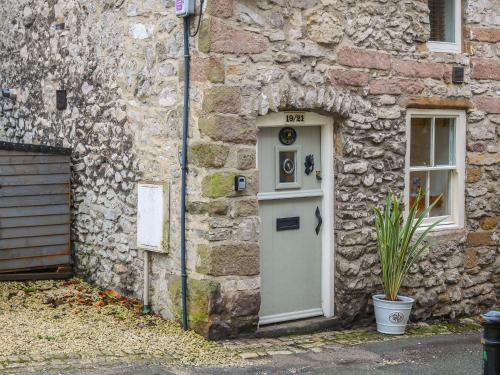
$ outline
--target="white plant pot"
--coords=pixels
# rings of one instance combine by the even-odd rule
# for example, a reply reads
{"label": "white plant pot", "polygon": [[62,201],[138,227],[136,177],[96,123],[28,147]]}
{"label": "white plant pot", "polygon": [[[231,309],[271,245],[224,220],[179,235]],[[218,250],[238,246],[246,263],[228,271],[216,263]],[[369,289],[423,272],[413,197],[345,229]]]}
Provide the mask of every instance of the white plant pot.
{"label": "white plant pot", "polygon": [[377,331],[381,333],[396,335],[404,334],[414,300],[413,298],[402,296],[398,296],[398,301],[392,301],[386,300],[384,294],[380,294],[372,296],[373,300],[377,327]]}

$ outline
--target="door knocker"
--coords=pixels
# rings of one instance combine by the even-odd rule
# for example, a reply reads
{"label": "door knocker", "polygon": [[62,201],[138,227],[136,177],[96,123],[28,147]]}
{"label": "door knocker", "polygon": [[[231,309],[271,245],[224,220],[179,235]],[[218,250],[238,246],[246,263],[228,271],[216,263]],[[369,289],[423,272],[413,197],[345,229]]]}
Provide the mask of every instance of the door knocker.
{"label": "door knocker", "polygon": [[288,175],[290,175],[294,173],[295,169],[295,164],[293,160],[289,158],[286,158],[283,162],[283,163],[282,167],[284,172]]}
{"label": "door knocker", "polygon": [[310,154],[306,156],[306,157],[304,165],[305,167],[305,171],[306,175],[310,175],[314,169],[314,155],[312,154]]}

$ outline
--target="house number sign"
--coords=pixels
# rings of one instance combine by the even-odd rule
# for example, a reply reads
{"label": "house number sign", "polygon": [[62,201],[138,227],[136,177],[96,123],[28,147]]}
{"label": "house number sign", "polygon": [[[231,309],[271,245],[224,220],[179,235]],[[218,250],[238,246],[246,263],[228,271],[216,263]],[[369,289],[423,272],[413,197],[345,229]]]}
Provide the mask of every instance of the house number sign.
{"label": "house number sign", "polygon": [[305,113],[303,112],[286,112],[285,115],[285,121],[290,124],[293,123],[293,124],[300,123],[304,123],[305,121]]}

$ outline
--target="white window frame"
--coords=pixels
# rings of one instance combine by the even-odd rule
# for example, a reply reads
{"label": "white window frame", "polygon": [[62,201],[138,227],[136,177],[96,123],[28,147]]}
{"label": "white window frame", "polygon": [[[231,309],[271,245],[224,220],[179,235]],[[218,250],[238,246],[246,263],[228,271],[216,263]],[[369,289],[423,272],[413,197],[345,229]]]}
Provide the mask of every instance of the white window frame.
{"label": "white window frame", "polygon": [[448,42],[428,41],[428,47],[430,51],[435,52],[458,53],[462,52],[462,0],[455,0],[455,15],[454,13],[455,21],[455,43]]}
{"label": "white window frame", "polygon": [[[407,218],[409,210],[410,174],[411,171],[418,171],[419,167],[410,168],[411,136],[411,118],[451,118],[455,119],[455,165],[448,168],[456,172],[451,174],[450,191],[451,215],[443,217],[434,217],[426,219],[421,225],[422,229],[430,225],[436,221],[445,218],[434,230],[459,229],[464,227],[465,205],[465,161],[466,147],[465,143],[466,137],[466,116],[465,111],[459,110],[423,109],[408,109],[406,116],[406,123],[407,145],[406,149],[405,182],[404,198],[405,206],[405,218]],[[444,167],[436,167],[436,170],[442,170]],[[426,170],[433,169],[426,166]]]}

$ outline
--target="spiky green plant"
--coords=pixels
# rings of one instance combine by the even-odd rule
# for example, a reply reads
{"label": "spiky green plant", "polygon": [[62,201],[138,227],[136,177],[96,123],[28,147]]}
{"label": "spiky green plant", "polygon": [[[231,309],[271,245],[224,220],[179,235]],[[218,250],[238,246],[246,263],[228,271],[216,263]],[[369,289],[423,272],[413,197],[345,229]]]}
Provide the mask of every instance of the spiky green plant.
{"label": "spiky green plant", "polygon": [[[429,233],[441,220],[434,222],[421,232],[417,232],[417,230],[430,211],[440,199],[441,196],[437,199],[424,210],[419,212],[418,207],[425,194],[419,191],[415,200],[409,209],[408,217],[405,221],[403,216],[404,208],[400,197],[389,192],[385,206],[382,210],[374,207],[378,249],[381,268],[381,274],[385,297],[387,300],[396,301],[401,286],[407,276],[410,269],[418,260],[423,253],[428,249],[429,244],[423,242]],[[412,238],[417,234],[415,241]]]}

